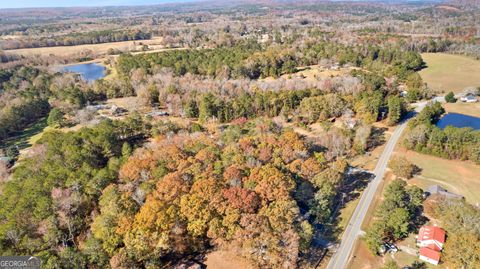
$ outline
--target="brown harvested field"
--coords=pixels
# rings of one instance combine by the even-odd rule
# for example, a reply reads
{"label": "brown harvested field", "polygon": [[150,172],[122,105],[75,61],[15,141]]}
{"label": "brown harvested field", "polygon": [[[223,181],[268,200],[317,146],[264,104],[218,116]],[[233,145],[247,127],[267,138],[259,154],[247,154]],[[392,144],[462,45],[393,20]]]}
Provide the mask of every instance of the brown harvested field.
{"label": "brown harvested field", "polygon": [[456,103],[447,103],[443,105],[447,113],[457,113],[476,117],[480,117],[480,103],[464,103],[459,101]]}
{"label": "brown harvested field", "polygon": [[207,254],[205,263],[208,269],[252,269],[256,268],[243,258],[238,256],[231,252],[223,251],[214,251],[208,254]]}
{"label": "brown harvested field", "polygon": [[161,50],[163,49],[162,44],[162,37],[155,37],[149,40],[142,40],[130,41],[116,42],[97,44],[91,44],[72,46],[43,47],[41,48],[32,48],[9,50],[3,51],[7,54],[13,54],[25,56],[33,56],[37,55],[46,56],[52,55],[61,56],[67,56],[80,53],[89,50],[97,54],[106,54],[109,49],[112,49],[126,51],[137,51],[142,49],[142,45],[148,45],[152,49],[150,52]]}
{"label": "brown harvested field", "polygon": [[396,150],[395,154],[403,156],[416,165],[422,170],[420,174],[409,180],[409,184],[414,184],[424,189],[431,185],[439,185],[450,191],[463,195],[466,199],[466,201],[472,204],[480,204],[480,166],[470,162],[444,159],[428,155],[418,153],[401,148]]}
{"label": "brown harvested field", "polygon": [[480,61],[461,55],[454,55],[442,53],[425,53],[421,55],[428,67],[419,72],[424,82],[426,82],[431,89],[440,92],[447,92],[452,91],[456,93],[462,92],[467,87],[475,86],[476,87],[480,86],[480,76],[474,74],[480,74]]}

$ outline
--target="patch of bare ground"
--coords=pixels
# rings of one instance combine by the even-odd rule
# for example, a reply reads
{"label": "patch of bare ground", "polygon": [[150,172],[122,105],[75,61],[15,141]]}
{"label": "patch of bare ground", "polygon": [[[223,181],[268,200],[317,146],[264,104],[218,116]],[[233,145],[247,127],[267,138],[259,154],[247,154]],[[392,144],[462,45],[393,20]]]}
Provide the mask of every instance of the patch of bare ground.
{"label": "patch of bare ground", "polygon": [[212,269],[253,269],[258,267],[253,266],[250,262],[243,258],[230,251],[223,251],[217,250],[210,253],[206,255],[205,265],[206,263],[207,268]]}
{"label": "patch of bare ground", "polygon": [[453,6],[444,5],[440,5],[435,8],[440,9],[451,11],[454,11],[461,12],[462,10],[458,8]]}
{"label": "patch of bare ground", "polygon": [[364,241],[362,240],[357,240],[355,244],[353,255],[350,260],[347,266],[348,269],[374,269],[381,268],[382,265],[381,258],[374,256],[368,249]]}

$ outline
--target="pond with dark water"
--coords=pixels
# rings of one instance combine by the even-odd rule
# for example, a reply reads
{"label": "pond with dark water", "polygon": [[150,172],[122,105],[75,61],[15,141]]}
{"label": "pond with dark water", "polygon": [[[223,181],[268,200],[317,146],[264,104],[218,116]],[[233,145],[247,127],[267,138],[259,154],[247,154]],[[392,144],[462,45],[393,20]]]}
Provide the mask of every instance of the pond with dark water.
{"label": "pond with dark water", "polygon": [[444,129],[445,127],[450,126],[461,128],[466,127],[470,127],[476,130],[480,130],[480,118],[462,114],[454,113],[448,113],[441,118],[436,125],[440,128]]}
{"label": "pond with dark water", "polygon": [[80,64],[64,66],[62,69],[62,72],[70,72],[80,74],[81,77],[85,80],[89,82],[92,82],[98,79],[105,77],[106,69],[104,66],[98,64],[92,63],[86,63],[84,64]]}

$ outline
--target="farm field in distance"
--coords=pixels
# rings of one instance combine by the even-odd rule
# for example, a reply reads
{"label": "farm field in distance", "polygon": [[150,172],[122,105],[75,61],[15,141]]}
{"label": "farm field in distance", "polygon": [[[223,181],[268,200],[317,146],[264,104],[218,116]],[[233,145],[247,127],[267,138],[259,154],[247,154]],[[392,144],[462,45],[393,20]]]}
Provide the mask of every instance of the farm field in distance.
{"label": "farm field in distance", "polygon": [[445,93],[452,91],[455,93],[460,93],[467,87],[475,87],[480,86],[480,76],[473,74],[480,74],[480,61],[474,59],[466,56],[441,53],[422,53],[422,57],[427,66],[427,67],[419,72],[424,82],[426,82],[433,90]]}
{"label": "farm field in distance", "polygon": [[14,54],[24,56],[33,56],[37,55],[46,56],[52,55],[59,56],[67,56],[81,53],[85,51],[93,51],[97,54],[106,54],[109,49],[119,50],[124,51],[134,51],[141,50],[143,45],[148,45],[150,49],[155,50],[159,49],[163,49],[163,46],[161,45],[162,39],[161,37],[155,37],[149,40],[138,40],[130,41],[112,42],[97,44],[90,44],[70,46],[40,47],[42,48],[26,48],[9,50],[5,50],[5,54]]}

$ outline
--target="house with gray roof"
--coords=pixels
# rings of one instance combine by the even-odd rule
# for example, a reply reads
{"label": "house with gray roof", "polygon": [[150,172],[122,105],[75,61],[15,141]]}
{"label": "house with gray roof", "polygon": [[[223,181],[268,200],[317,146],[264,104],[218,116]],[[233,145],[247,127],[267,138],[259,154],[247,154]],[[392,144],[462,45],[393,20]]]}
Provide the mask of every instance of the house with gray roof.
{"label": "house with gray roof", "polygon": [[461,199],[465,198],[461,195],[450,192],[444,188],[438,185],[432,185],[427,188],[427,192],[431,195],[437,194],[435,195],[441,195],[447,198],[456,199]]}

